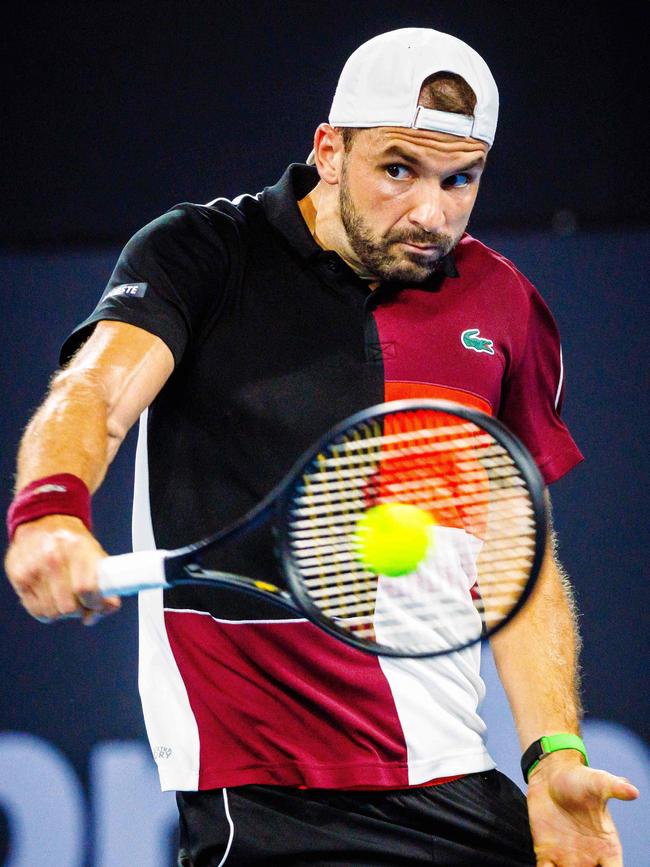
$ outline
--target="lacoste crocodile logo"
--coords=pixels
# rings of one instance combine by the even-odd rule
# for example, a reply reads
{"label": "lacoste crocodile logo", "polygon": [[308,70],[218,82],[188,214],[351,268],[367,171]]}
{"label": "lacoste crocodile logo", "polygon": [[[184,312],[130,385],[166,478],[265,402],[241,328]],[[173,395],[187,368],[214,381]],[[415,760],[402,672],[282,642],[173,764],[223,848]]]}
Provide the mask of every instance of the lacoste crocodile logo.
{"label": "lacoste crocodile logo", "polygon": [[487,338],[479,337],[479,328],[471,328],[462,332],[461,337],[461,341],[463,346],[468,349],[489,354],[494,355],[493,341]]}

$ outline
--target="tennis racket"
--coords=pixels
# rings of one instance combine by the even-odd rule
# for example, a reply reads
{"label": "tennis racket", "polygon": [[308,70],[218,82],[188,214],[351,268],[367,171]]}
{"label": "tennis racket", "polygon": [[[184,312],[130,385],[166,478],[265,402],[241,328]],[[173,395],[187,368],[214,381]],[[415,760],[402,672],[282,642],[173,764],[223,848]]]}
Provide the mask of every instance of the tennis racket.
{"label": "tennis racket", "polygon": [[[98,563],[99,588],[103,595],[129,595],[142,590],[192,584],[226,587],[272,599],[350,645],[375,654],[397,657],[426,657],[458,651],[492,635],[516,615],[530,593],[543,559],[547,523],[543,483],[531,455],[500,421],[474,409],[444,401],[414,399],[381,404],[355,414],[333,428],[302,456],[285,478],[249,512],[216,534],[183,548],[139,552],[109,557]],[[431,516],[424,553],[411,572],[393,577],[369,566],[360,546],[359,522],[377,505],[397,503],[413,506]],[[202,555],[245,535],[267,520],[272,522],[277,540],[277,554],[286,583],[284,587],[202,567]]]}

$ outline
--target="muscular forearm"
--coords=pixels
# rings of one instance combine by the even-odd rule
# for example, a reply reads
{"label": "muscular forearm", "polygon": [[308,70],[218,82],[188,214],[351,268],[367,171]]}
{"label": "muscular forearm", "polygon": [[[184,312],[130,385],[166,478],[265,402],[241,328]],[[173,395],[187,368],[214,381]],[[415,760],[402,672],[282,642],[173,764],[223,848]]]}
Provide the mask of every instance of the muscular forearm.
{"label": "muscular forearm", "polygon": [[578,659],[579,639],[570,587],[555,559],[553,545],[550,543],[535,591],[523,610],[505,629],[493,637],[491,642],[496,665],[509,701],[523,750],[541,736],[559,732],[578,733],[581,714],[579,695]]}
{"label": "muscular forearm", "polygon": [[35,479],[54,473],[69,472],[82,478],[93,492],[98,487],[127,432],[138,416],[157,394],[173,369],[173,359],[170,351],[160,339],[140,329],[122,323],[99,322],[91,338],[81,349],[68,368],[54,376],[49,395],[26,429],[18,456],[17,489]]}
{"label": "muscular forearm", "polygon": [[[115,322],[101,322],[66,370],[55,376],[48,396],[27,427],[19,450],[16,486],[19,491],[34,480],[60,473],[69,473],[81,478],[93,493],[101,483],[109,464],[127,432],[144,408],[150,404],[173,370],[172,353],[159,338],[133,326]],[[59,514],[54,507],[52,512],[36,518],[28,518],[17,526],[5,560],[6,573],[27,611],[37,618],[50,620],[62,616],[77,616],[88,622],[119,607],[119,599],[101,597],[97,585],[97,561],[106,555],[77,513]]]}
{"label": "muscular forearm", "polygon": [[116,452],[117,445],[110,447],[108,408],[104,387],[91,372],[70,370],[57,374],[45,401],[27,426],[18,452],[16,488],[20,489],[33,480],[56,473],[70,472],[83,480],[92,492],[99,486],[104,476],[109,462],[110,452]]}

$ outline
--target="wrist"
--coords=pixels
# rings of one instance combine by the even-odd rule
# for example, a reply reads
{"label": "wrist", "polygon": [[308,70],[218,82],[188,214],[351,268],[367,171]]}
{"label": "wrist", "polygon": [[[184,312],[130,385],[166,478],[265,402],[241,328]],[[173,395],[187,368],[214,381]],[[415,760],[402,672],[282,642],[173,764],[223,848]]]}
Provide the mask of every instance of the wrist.
{"label": "wrist", "polygon": [[[521,768],[526,783],[542,766],[553,768],[563,765],[581,762],[585,765],[589,765],[585,746],[580,736],[573,733],[558,733],[545,736],[532,743],[524,753],[521,760]],[[547,763],[551,760],[550,767]]]}
{"label": "wrist", "polygon": [[535,781],[540,782],[556,772],[556,771],[578,765],[585,765],[584,758],[580,752],[575,750],[564,750],[545,755],[528,774],[528,784],[531,785]]}
{"label": "wrist", "polygon": [[85,482],[75,475],[68,473],[61,473],[34,480],[18,492],[10,506],[7,515],[7,530],[10,541],[12,541],[18,528],[24,524],[49,516],[67,516],[80,520],[90,531],[92,527],[90,492]]}
{"label": "wrist", "polygon": [[17,526],[14,532],[12,542],[19,542],[33,534],[44,533],[49,533],[60,530],[67,530],[75,532],[82,531],[87,528],[81,519],[74,516],[62,514],[47,515],[24,522]]}

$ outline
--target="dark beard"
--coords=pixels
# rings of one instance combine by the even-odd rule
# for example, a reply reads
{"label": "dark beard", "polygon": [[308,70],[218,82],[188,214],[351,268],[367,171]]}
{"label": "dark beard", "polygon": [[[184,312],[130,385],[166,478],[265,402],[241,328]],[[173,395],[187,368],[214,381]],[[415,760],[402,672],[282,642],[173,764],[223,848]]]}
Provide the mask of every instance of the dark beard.
{"label": "dark beard", "polygon": [[[345,166],[341,177],[339,201],[341,220],[352,248],[359,260],[370,273],[383,281],[421,283],[425,281],[436,271],[439,261],[454,248],[458,240],[442,233],[428,232],[416,229],[391,231],[384,238],[375,238],[355,206],[350,195]],[[400,242],[419,244],[434,244],[438,249],[434,259],[432,252],[419,254],[413,250],[402,250],[398,255],[389,251],[392,245]]]}

